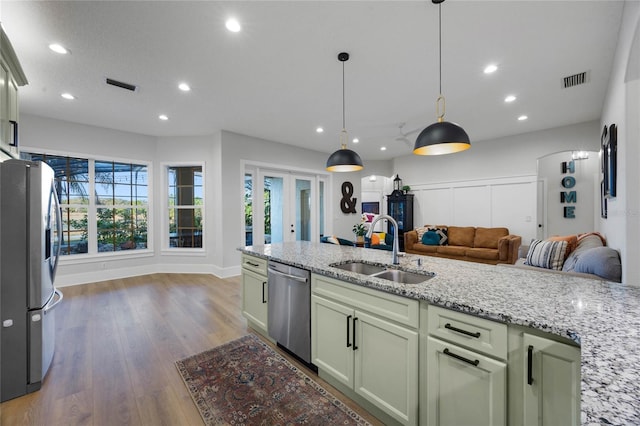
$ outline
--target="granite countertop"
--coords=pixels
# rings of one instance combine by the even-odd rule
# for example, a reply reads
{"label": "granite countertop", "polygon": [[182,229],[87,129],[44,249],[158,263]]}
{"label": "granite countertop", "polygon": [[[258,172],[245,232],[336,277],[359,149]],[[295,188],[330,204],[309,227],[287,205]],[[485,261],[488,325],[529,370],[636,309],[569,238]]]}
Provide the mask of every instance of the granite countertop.
{"label": "granite countertop", "polygon": [[[293,242],[239,248],[244,253],[304,268],[316,273],[394,294],[425,301],[432,304],[499,321],[534,328],[573,340],[581,346],[581,396],[582,424],[640,424],[640,378],[638,372],[640,361],[640,288],[620,284],[564,275],[423,256],[407,255],[400,257],[400,268],[416,272],[433,272],[435,276],[424,283],[415,285],[399,284],[390,281],[333,268],[329,264],[358,260],[387,265],[391,265],[391,253],[387,251],[307,242]],[[421,267],[416,263],[419,258],[423,261]]]}

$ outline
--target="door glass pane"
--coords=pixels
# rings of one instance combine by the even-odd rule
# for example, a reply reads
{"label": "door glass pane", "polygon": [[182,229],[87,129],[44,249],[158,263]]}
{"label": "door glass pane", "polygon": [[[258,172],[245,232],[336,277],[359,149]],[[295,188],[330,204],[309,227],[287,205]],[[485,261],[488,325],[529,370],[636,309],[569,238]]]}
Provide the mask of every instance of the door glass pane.
{"label": "door glass pane", "polygon": [[295,204],[296,208],[295,217],[296,240],[301,241],[311,241],[311,183],[309,180],[295,179]]}
{"label": "door glass pane", "polygon": [[245,192],[244,193],[244,205],[245,227],[245,245],[248,246],[253,245],[253,177],[250,173],[245,174],[244,183]]}
{"label": "door glass pane", "polygon": [[319,225],[320,237],[324,236],[325,230],[325,198],[324,194],[325,190],[325,185],[323,181],[319,181],[319,197],[318,195],[319,203]]}
{"label": "door glass pane", "polygon": [[264,230],[265,244],[276,243],[283,242],[284,238],[284,212],[283,199],[284,195],[283,186],[283,178],[279,177],[275,177],[265,176],[264,181]]}

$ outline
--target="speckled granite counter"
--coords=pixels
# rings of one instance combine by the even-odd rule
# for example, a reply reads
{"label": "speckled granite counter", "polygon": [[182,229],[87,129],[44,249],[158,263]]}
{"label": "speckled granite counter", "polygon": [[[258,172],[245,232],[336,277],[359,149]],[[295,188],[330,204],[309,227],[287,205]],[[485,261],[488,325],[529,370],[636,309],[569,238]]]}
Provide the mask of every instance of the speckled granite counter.
{"label": "speckled granite counter", "polygon": [[[334,263],[355,260],[386,264],[391,264],[391,253],[386,251],[302,242],[242,247],[241,252],[308,269],[312,272],[411,298],[425,300],[432,304],[491,319],[534,328],[571,339],[581,345],[582,399],[582,424],[629,424],[640,425],[640,288],[556,274],[413,255],[400,257],[401,268],[418,272],[427,270],[437,275],[422,285],[406,285],[344,271],[327,265]],[[417,265],[418,258],[422,259],[422,266]]]}

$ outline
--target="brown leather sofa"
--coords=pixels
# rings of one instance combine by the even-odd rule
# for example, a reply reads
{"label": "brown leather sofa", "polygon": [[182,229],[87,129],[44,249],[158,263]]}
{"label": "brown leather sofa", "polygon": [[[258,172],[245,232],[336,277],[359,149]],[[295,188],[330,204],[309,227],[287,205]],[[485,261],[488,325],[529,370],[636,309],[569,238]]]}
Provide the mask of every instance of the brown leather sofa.
{"label": "brown leather sofa", "polygon": [[447,243],[443,245],[426,245],[418,241],[418,233],[415,229],[404,233],[404,249],[406,253],[425,255],[490,264],[497,264],[501,263],[512,264],[516,262],[522,237],[509,234],[508,228],[461,227],[441,225],[432,226],[427,224],[425,227],[442,228],[447,228]]}

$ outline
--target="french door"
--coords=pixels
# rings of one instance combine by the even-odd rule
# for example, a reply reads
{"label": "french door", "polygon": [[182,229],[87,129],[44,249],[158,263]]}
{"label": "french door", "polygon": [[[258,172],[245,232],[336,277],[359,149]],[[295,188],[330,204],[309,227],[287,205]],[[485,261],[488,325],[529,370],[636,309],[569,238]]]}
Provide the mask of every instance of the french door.
{"label": "french door", "polygon": [[319,185],[319,179],[315,176],[288,173],[283,171],[260,169],[253,174],[254,181],[252,203],[253,215],[252,232],[253,244],[265,244],[296,241],[318,241],[314,236],[319,235],[320,230],[325,227],[318,225],[320,220],[324,221],[324,208],[320,208],[324,199],[324,182]]}

